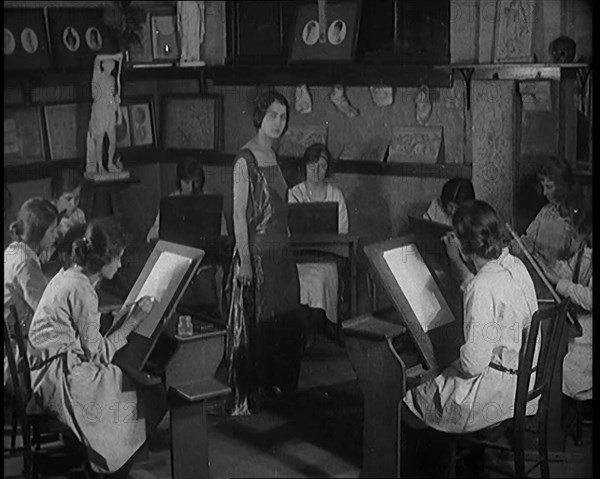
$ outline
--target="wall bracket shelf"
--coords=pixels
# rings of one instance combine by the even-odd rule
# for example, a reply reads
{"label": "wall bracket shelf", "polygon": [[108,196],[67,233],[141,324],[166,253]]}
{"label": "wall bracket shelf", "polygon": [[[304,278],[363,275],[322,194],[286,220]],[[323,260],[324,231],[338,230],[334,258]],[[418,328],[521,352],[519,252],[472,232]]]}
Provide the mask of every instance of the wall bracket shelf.
{"label": "wall bracket shelf", "polygon": [[524,80],[559,80],[565,77],[566,72],[571,71],[575,71],[578,79],[579,92],[583,92],[585,83],[592,69],[592,65],[587,63],[564,63],[556,64],[534,63],[508,63],[504,64],[492,63],[484,64],[458,64],[438,65],[433,68],[443,70],[452,70],[452,73],[459,72],[465,81],[467,98],[467,110],[470,110],[470,92],[471,82],[474,75],[476,80],[501,80],[505,79]]}

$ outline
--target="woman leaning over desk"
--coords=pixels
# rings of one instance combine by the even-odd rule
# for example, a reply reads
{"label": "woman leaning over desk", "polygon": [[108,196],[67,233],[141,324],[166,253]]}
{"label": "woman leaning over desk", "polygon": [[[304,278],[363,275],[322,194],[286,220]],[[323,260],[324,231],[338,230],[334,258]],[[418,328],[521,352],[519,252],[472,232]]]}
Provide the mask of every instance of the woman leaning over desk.
{"label": "woman leaning over desk", "polygon": [[80,442],[86,446],[91,467],[97,473],[108,474],[115,478],[127,477],[127,472],[133,464],[136,451],[143,445],[149,432],[153,431],[166,411],[166,403],[162,386],[139,389],[119,367],[111,363],[116,352],[126,345],[128,336],[152,309],[152,298],[143,297],[132,307],[123,309],[122,314],[128,314],[120,327],[106,337],[100,335],[100,317],[96,289],[102,279],[111,279],[121,265],[121,259],[125,245],[125,233],[112,218],[92,220],[87,226],[84,236],[74,241],[72,248],[72,266],[62,270],[51,280],[43,294],[33,318],[28,336],[32,383],[34,398],[38,406],[52,414],[70,428]]}
{"label": "woman leaning over desk", "polygon": [[[430,427],[440,431],[452,433],[465,433],[479,430],[512,417],[516,392],[518,363],[523,331],[529,327],[533,314],[537,309],[537,298],[532,280],[524,264],[502,247],[500,221],[494,209],[485,202],[474,200],[461,205],[453,219],[454,233],[450,233],[444,240],[450,260],[456,265],[462,280],[465,343],[461,346],[459,358],[438,376],[408,391],[404,399],[403,419],[416,428]],[[471,258],[478,273],[473,275],[461,259],[461,255]],[[532,407],[527,413],[535,413]]]}
{"label": "woman leaning over desk", "polygon": [[302,343],[298,274],[290,244],[288,227],[287,186],[272,148],[273,142],[283,134],[287,125],[289,106],[284,96],[275,91],[268,91],[258,97],[252,118],[258,133],[243,146],[234,163],[233,194],[233,217],[235,240],[235,249],[230,278],[231,296],[228,325],[229,380],[234,393],[233,415],[250,414],[260,393],[261,398],[281,398],[296,390],[299,374]]}

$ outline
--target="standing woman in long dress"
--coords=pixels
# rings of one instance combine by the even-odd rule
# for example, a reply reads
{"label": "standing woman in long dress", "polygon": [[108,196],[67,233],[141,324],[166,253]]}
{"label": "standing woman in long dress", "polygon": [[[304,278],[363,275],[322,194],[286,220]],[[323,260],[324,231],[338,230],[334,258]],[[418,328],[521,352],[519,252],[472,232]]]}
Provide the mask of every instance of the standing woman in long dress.
{"label": "standing woman in long dress", "polygon": [[287,186],[276,160],[272,143],[284,133],[287,123],[289,106],[284,96],[274,90],[262,94],[257,100],[253,116],[257,134],[242,147],[235,160],[233,174],[233,216],[235,247],[230,278],[231,296],[228,324],[229,381],[234,393],[233,415],[247,415],[257,406],[256,398],[282,398],[293,392],[297,386],[301,356],[301,330],[298,274],[290,244],[288,227]]}

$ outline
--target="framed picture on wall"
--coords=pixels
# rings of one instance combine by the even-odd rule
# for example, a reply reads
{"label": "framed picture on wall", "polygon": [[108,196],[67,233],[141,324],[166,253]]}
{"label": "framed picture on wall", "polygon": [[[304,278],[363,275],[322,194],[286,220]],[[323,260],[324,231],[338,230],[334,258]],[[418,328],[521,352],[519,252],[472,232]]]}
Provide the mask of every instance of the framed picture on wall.
{"label": "framed picture on wall", "polygon": [[536,23],[535,12],[535,0],[497,0],[497,7],[494,27],[495,31],[494,40],[494,62],[499,63],[522,62],[530,62],[532,58],[532,38],[533,28]]}
{"label": "framed picture on wall", "polygon": [[317,62],[326,61],[351,62],[354,58],[358,35],[361,5],[361,0],[345,0],[343,1],[327,3],[325,18],[319,18],[319,10],[317,2],[306,2],[298,3],[290,45],[289,62]]}
{"label": "framed picture on wall", "polygon": [[284,31],[290,11],[293,15],[294,6],[293,2],[277,1],[256,1],[250,2],[237,0],[226,3],[227,11],[227,54],[229,63],[253,63],[259,60],[265,63],[286,63],[284,46],[285,40]]}
{"label": "framed picture on wall", "polygon": [[43,9],[14,9],[4,8],[4,71],[27,70],[46,70],[52,68],[52,59],[47,38],[44,13]]}
{"label": "framed picture on wall", "polygon": [[65,70],[89,68],[91,70],[95,56],[102,53],[117,53],[117,45],[102,22],[102,8],[48,8],[48,21],[55,67],[60,70]]}
{"label": "framed picture on wall", "polygon": [[179,50],[177,30],[177,18],[175,14],[151,14],[152,53],[154,62],[174,63],[179,57]]}
{"label": "framed picture on wall", "polygon": [[44,105],[44,111],[50,156],[50,160],[56,160],[80,158],[84,159],[86,154],[86,140],[91,112],[91,106],[87,103],[68,103],[64,104]]}
{"label": "framed picture on wall", "polygon": [[6,107],[4,110],[4,165],[20,164],[44,161],[46,160],[46,151],[43,131],[42,110],[40,106],[28,106],[26,107]]}
{"label": "framed picture on wall", "polygon": [[127,108],[130,129],[131,147],[148,146],[156,146],[156,125],[153,98],[149,96],[147,97],[141,97],[127,98],[124,102]]}
{"label": "framed picture on wall", "polygon": [[222,97],[218,95],[198,95],[172,94],[163,96],[161,108],[161,131],[163,147],[168,148],[219,150],[221,146],[222,128]]}
{"label": "framed picture on wall", "polygon": [[147,64],[152,63],[153,59],[152,48],[152,37],[150,23],[150,14],[146,13],[144,22],[142,23],[140,33],[140,39],[139,43],[134,43],[128,48],[129,58],[129,64],[133,65],[138,64]]}

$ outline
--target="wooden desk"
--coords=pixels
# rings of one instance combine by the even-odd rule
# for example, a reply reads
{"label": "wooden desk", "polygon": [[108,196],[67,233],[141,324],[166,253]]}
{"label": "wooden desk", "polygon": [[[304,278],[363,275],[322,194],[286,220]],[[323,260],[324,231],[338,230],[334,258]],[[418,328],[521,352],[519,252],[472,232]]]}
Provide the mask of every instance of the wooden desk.
{"label": "wooden desk", "polygon": [[[291,241],[292,249],[296,252],[307,250],[319,251],[336,255],[348,260],[350,271],[350,316],[356,315],[357,309],[357,267],[356,258],[359,236],[346,234],[316,234],[314,235],[299,235],[291,236]],[[323,258],[324,261],[331,261],[331,258]],[[316,262],[320,261],[317,257]]]}

